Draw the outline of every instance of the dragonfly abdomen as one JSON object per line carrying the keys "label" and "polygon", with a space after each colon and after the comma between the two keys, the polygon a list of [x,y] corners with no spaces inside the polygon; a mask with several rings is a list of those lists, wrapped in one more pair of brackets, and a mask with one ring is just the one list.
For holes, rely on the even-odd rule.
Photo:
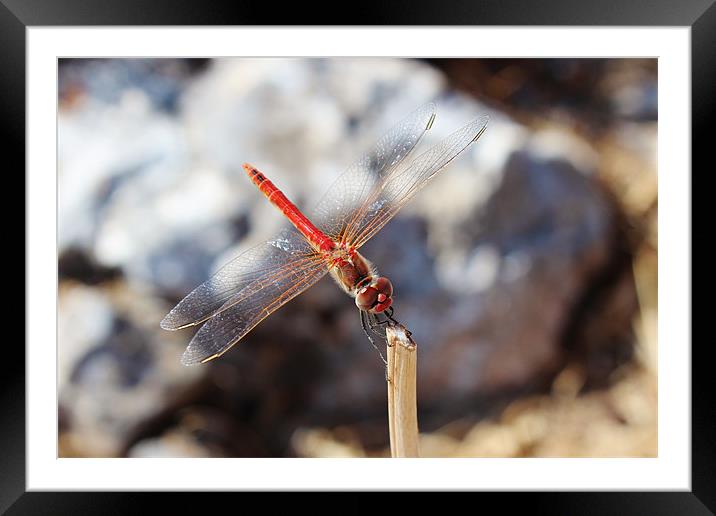
{"label": "dragonfly abdomen", "polygon": [[334,241],[327,236],[312,223],[285,195],[281,190],[277,187],[263,174],[254,167],[248,164],[244,164],[243,167],[251,180],[273,205],[280,209],[297,230],[302,233],[311,244],[318,249],[325,252],[332,250],[335,246]]}

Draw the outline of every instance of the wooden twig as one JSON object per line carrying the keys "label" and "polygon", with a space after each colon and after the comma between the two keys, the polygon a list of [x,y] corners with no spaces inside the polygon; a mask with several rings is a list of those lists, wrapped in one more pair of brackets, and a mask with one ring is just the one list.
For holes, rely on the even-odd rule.
{"label": "wooden twig", "polygon": [[388,375],[388,410],[391,454],[393,458],[412,457],[418,457],[418,436],[416,384],[417,347],[406,328],[399,324],[392,324],[387,326],[386,331],[388,345],[387,349]]}

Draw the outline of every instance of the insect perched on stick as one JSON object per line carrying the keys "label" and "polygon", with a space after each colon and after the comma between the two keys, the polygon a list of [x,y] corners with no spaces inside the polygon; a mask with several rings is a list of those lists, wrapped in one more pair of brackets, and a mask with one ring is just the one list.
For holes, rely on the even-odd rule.
{"label": "insect perched on stick", "polygon": [[478,117],[411,161],[407,159],[426,131],[430,129],[435,118],[435,106],[431,103],[416,110],[380,138],[374,148],[346,170],[332,185],[308,218],[259,170],[248,164],[243,166],[251,181],[286,217],[291,224],[272,239],[248,250],[224,266],[213,276],[186,296],[161,322],[161,328],[175,330],[205,323],[190,342],[182,357],[182,364],[189,365],[206,362],[222,355],[265,318],[284,304],[313,285],[327,273],[331,274],[341,288],[355,299],[364,331],[374,345],[368,330],[393,319],[393,286],[387,278],[379,275],[377,268],[358,252],[429,180],[482,135],[488,122],[488,116]]}

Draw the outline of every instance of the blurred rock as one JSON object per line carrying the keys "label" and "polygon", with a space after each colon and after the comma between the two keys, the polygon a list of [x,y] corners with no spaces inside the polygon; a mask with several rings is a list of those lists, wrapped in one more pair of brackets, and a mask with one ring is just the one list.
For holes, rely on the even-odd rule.
{"label": "blurred rock", "polygon": [[259,457],[268,455],[263,447],[261,437],[243,425],[239,424],[225,413],[206,407],[192,407],[181,411],[178,424],[165,431],[158,437],[144,438],[132,446],[126,454],[131,457],[170,457],[174,456],[189,457]]}
{"label": "blurred rock", "polygon": [[138,442],[128,451],[127,456],[131,458],[140,457],[152,458],[175,457],[221,457],[227,455],[221,450],[216,450],[206,447],[200,446],[192,437],[181,432],[169,432],[159,438],[146,439]]}
{"label": "blurred rock", "polygon": [[176,108],[177,100],[191,75],[201,70],[206,63],[205,59],[140,59],[127,58],[123,59],[61,59],[59,82],[58,86],[61,109],[71,109],[88,98],[96,99],[106,103],[114,103],[120,100],[127,90],[139,90],[150,99],[151,103],[161,110],[172,111]]}
{"label": "blurred rock", "polygon": [[139,292],[129,290],[119,284],[101,291],[65,281],[60,290],[58,331],[61,347],[59,355],[59,400],[64,432],[64,449],[78,455],[107,457],[118,456],[145,423],[188,395],[205,373],[200,369],[186,369],[178,363],[177,357],[181,349],[180,335],[160,335],[154,321],[166,308]]}
{"label": "blurred rock", "polygon": [[505,111],[524,120],[535,121],[548,118],[560,118],[593,131],[602,131],[619,120],[635,120],[639,121],[656,120],[658,107],[657,82],[658,65],[656,59],[566,59],[562,58],[546,59],[497,59],[433,59],[429,61],[445,73],[458,90],[468,92],[477,98],[485,100]]}
{"label": "blurred rock", "polygon": [[299,429],[294,435],[292,441],[292,445],[298,456],[305,457],[325,457],[342,458],[363,457],[364,453],[361,448],[360,443],[356,443],[352,446],[336,440],[332,432],[324,429],[306,430]]}
{"label": "blurred rock", "polygon": [[95,285],[121,277],[122,272],[120,268],[116,267],[106,267],[98,264],[94,258],[81,249],[73,248],[68,248],[59,256],[58,263],[58,275],[61,282],[67,280],[73,280],[91,285]]}

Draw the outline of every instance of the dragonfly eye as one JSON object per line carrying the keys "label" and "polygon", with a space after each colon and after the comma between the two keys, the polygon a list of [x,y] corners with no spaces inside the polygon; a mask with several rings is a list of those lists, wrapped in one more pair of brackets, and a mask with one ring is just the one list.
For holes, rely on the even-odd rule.
{"label": "dragonfly eye", "polygon": [[378,297],[379,293],[376,289],[371,286],[367,286],[358,291],[355,300],[356,305],[362,310],[366,311],[370,311],[374,305],[378,302]]}
{"label": "dragonfly eye", "polygon": [[373,281],[371,285],[360,290],[356,296],[356,305],[362,310],[377,313],[382,312],[391,306],[393,289],[391,281],[384,277],[379,277]]}

